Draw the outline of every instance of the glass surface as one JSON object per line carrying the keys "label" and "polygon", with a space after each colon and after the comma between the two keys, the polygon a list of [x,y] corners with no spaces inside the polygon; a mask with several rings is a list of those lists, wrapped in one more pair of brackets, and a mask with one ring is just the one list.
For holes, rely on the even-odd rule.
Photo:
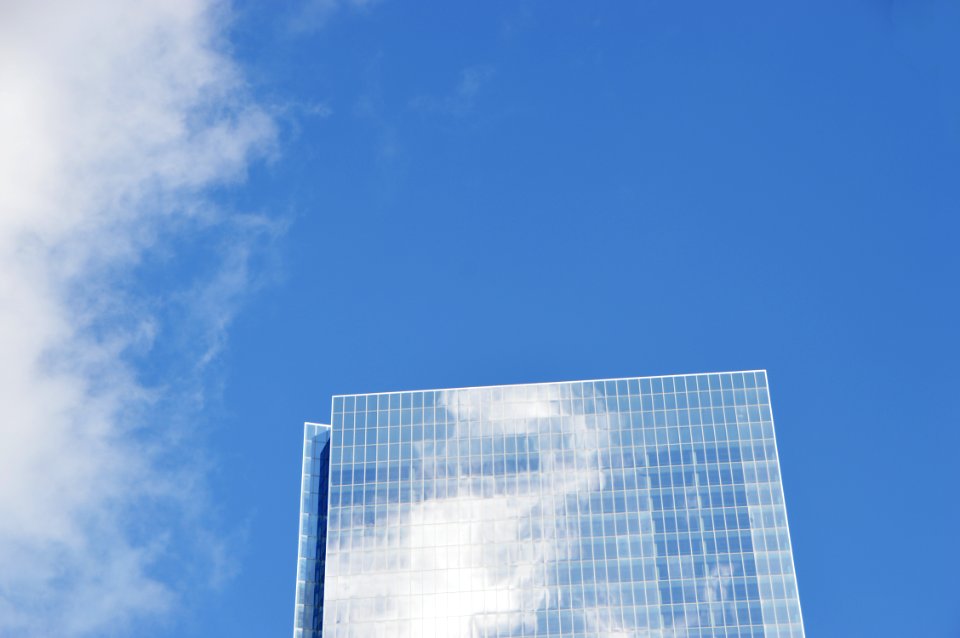
{"label": "glass surface", "polygon": [[[696,637],[766,636],[800,638],[803,631],[765,372],[748,372],[477,388],[334,397],[324,595],[297,610],[321,623],[326,638],[367,637],[647,636]],[[320,533],[301,536],[301,550],[320,539]],[[323,589],[304,578],[307,595]]]}
{"label": "glass surface", "polygon": [[323,613],[325,560],[327,533],[327,519],[329,491],[331,426],[309,423],[305,425],[304,437],[300,523],[294,632],[294,638],[320,638]]}

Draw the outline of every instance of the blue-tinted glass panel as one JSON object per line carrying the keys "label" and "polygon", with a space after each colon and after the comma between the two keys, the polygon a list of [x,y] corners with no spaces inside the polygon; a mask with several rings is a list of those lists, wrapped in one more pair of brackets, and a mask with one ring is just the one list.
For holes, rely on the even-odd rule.
{"label": "blue-tinted glass panel", "polygon": [[294,638],[320,638],[322,631],[326,552],[330,462],[331,458],[331,426],[307,423],[305,427],[301,499],[301,514],[294,630]]}
{"label": "blue-tinted glass panel", "polygon": [[803,633],[765,372],[743,372],[335,397],[334,408],[324,589],[321,598],[326,638],[390,636],[443,637],[586,636],[746,636],[803,637]]}

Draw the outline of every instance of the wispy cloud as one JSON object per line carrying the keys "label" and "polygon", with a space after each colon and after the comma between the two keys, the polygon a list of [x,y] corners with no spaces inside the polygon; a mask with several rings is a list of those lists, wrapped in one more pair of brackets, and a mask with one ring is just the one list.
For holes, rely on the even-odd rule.
{"label": "wispy cloud", "polygon": [[369,62],[364,70],[363,92],[359,95],[354,108],[354,115],[369,124],[376,140],[374,148],[379,166],[384,172],[387,191],[391,190],[391,184],[404,170],[404,157],[402,141],[395,120],[395,114],[384,91],[383,74],[383,54],[377,54]]}
{"label": "wispy cloud", "polygon": [[336,12],[343,9],[363,12],[368,10],[381,0],[305,0],[297,6],[295,10],[289,15],[286,22],[289,29],[292,33],[311,33],[323,28]]}
{"label": "wispy cloud", "polygon": [[472,110],[481,91],[494,77],[495,70],[492,66],[484,65],[476,65],[465,68],[461,71],[459,80],[453,90],[443,95],[421,95],[410,100],[410,107],[417,111],[439,113],[458,116],[462,116]]}
{"label": "wispy cloud", "polygon": [[[251,284],[250,257],[280,229],[262,216],[230,216],[214,207],[204,193],[211,186],[241,180],[251,160],[269,150],[275,133],[271,117],[250,98],[237,68],[221,50],[226,16],[218,2],[100,0],[86,3],[38,2],[7,5],[0,20],[0,77],[4,77],[0,105],[0,479],[0,634],[7,636],[78,636],[123,633],[136,617],[168,611],[177,601],[177,564],[207,553],[212,565],[217,551],[208,543],[181,544],[181,537],[201,537],[196,519],[203,497],[201,459],[179,443],[185,411],[172,407],[184,397],[201,404],[203,371],[222,346],[226,328]],[[200,269],[177,269],[181,242],[197,247]],[[154,569],[162,560],[164,576]]]}

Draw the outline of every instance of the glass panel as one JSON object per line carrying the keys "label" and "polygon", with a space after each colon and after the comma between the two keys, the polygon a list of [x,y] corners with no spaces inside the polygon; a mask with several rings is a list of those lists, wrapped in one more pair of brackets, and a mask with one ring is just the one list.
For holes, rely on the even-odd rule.
{"label": "glass panel", "polygon": [[[750,372],[446,390],[334,398],[334,441],[346,447],[329,455],[329,435],[316,431],[304,467],[305,505],[297,588],[297,635],[336,638],[359,636],[466,637],[641,635],[740,636],[803,636],[765,373]],[[327,466],[329,462],[333,498],[326,513]]]}

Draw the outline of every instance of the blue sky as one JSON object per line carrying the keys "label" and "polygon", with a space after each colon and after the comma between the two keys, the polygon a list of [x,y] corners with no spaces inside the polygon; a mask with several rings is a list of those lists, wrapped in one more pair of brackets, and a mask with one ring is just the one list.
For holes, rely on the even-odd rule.
{"label": "blue sky", "polygon": [[80,610],[63,635],[234,636],[282,635],[291,630],[302,422],[327,420],[331,394],[762,368],[768,369],[805,624],[810,636],[960,636],[957,464],[958,311],[960,166],[960,8],[947,1],[854,0],[770,3],[426,3],[322,1],[167,9],[155,2],[133,9],[106,0],[77,15],[47,7],[14,11],[3,48],[14,82],[4,111],[5,222],[0,228],[3,377],[0,519],[0,635],[47,636],[44,609]]}

